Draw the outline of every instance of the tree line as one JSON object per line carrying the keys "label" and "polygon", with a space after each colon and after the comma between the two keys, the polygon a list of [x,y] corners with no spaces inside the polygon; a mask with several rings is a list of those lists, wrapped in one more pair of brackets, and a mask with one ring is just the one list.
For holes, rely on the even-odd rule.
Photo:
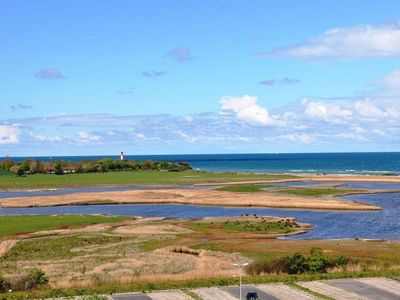
{"label": "tree line", "polygon": [[117,160],[108,158],[97,160],[91,160],[76,162],[63,160],[53,161],[43,161],[31,159],[16,162],[8,158],[6,158],[0,162],[0,170],[4,172],[9,172],[14,173],[18,176],[24,176],[28,174],[52,174],[59,175],[71,173],[92,173],[101,172],[124,171],[156,171],[179,172],[193,169],[188,162],[175,162],[161,161],[145,160],[141,161],[125,160]]}

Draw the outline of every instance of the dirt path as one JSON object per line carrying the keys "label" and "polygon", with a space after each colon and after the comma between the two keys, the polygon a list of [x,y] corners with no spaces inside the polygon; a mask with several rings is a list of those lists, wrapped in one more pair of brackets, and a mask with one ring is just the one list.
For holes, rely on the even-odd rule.
{"label": "dirt path", "polygon": [[17,242],[17,240],[6,240],[1,242],[0,243],[0,257],[1,257],[14,246]]}
{"label": "dirt path", "polygon": [[265,192],[255,193],[239,193],[211,190],[196,190],[180,189],[150,190],[136,190],[105,192],[87,193],[79,193],[64,195],[38,196],[32,197],[6,198],[0,201],[1,207],[11,208],[41,206],[76,205],[89,204],[102,204],[106,203],[125,204],[165,204],[170,203],[200,205],[229,206],[250,206],[280,208],[317,209],[328,210],[377,210],[381,209],[380,207],[353,201],[348,201],[330,198],[305,197],[277,195]]}

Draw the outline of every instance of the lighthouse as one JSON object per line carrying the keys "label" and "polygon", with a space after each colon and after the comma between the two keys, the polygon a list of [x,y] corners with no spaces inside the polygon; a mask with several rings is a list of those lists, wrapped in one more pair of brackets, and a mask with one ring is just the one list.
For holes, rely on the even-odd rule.
{"label": "lighthouse", "polygon": [[124,153],[125,152],[121,151],[120,156],[120,160],[123,161],[124,159]]}

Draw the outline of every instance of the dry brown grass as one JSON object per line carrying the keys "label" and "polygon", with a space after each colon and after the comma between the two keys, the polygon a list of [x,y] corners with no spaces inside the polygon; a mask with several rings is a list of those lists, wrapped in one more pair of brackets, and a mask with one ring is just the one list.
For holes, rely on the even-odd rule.
{"label": "dry brown grass", "polygon": [[0,257],[1,257],[14,246],[17,242],[17,240],[5,240],[0,242]]}

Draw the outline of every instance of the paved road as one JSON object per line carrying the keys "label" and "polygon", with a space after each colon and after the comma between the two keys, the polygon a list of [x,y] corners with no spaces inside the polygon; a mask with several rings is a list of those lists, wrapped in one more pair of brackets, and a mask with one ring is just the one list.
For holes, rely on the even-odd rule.
{"label": "paved road", "polygon": [[[400,281],[384,278],[365,278],[363,279],[349,279],[327,280],[304,282],[299,282],[298,284],[320,294],[339,300],[400,300]],[[243,300],[248,292],[257,292],[260,300],[313,300],[317,298],[293,287],[282,284],[264,284],[260,285],[243,285]],[[192,298],[181,291],[177,290],[149,293],[136,293],[112,295],[112,300],[193,300]],[[203,300],[239,300],[239,286],[223,287],[201,288],[190,290]]]}
{"label": "paved road", "polygon": [[[246,298],[247,293],[252,292],[256,292],[260,300],[278,300],[280,299],[267,292],[259,289],[254,286],[245,285],[243,286],[242,287],[242,298]],[[231,286],[227,287],[222,287],[223,291],[224,290],[233,296],[237,299],[239,299],[240,291],[239,287],[237,286]]]}

